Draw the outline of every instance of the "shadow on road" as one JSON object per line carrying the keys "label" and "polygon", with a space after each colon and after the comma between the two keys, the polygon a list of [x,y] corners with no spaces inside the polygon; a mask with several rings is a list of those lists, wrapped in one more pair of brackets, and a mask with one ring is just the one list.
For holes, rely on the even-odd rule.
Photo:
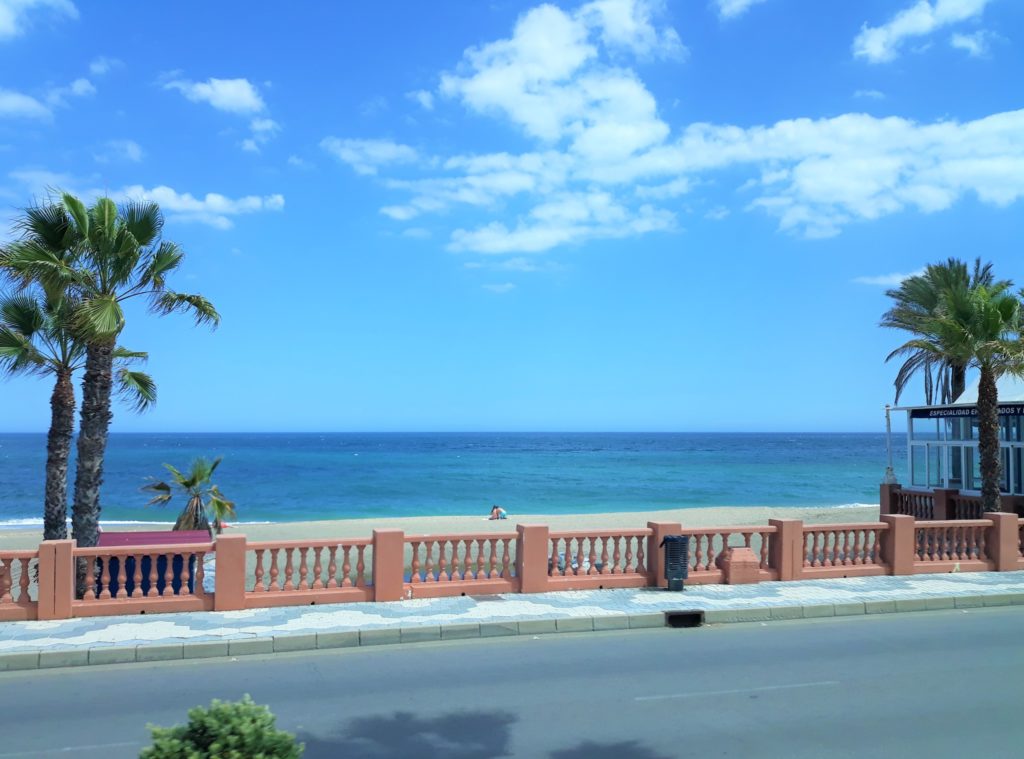
{"label": "shadow on road", "polygon": [[550,753],[550,759],[622,759],[627,756],[631,759],[673,759],[673,757],[659,754],[635,741],[627,741],[615,743],[598,743],[586,741],[573,748],[554,751]]}
{"label": "shadow on road", "polygon": [[511,725],[516,721],[515,716],[502,712],[461,712],[434,718],[423,719],[409,713],[397,712],[387,717],[370,717],[354,719],[336,734],[324,736],[299,733],[298,738],[305,743],[304,758],[309,759],[334,759],[341,756],[354,756],[387,759],[394,757],[425,759],[486,759],[493,757],[507,756]]}

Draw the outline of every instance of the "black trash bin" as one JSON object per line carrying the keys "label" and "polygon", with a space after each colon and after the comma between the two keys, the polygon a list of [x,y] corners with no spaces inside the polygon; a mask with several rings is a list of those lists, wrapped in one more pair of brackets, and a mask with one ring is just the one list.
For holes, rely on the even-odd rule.
{"label": "black trash bin", "polygon": [[664,537],[661,545],[665,550],[665,578],[668,582],[668,590],[673,591],[683,591],[684,582],[688,577],[688,561],[690,536],[682,535],[669,535]]}

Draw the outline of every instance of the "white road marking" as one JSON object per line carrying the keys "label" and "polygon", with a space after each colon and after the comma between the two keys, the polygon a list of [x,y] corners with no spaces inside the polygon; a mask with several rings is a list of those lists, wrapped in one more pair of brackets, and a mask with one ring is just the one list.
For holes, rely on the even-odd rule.
{"label": "white road marking", "polygon": [[691,698],[725,695],[732,695],[763,692],[812,687],[822,687],[840,685],[839,681],[820,681],[814,682],[767,686],[729,690],[711,691],[698,691],[683,693],[635,697],[634,701],[648,701]]}

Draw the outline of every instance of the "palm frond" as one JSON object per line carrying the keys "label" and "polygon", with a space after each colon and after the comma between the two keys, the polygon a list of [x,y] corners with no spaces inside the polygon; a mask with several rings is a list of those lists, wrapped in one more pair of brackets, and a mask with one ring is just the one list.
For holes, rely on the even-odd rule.
{"label": "palm frond", "polygon": [[111,295],[101,295],[83,301],[76,310],[73,321],[75,329],[88,339],[100,339],[116,336],[122,329],[125,323],[125,317],[117,298]]}
{"label": "palm frond", "polygon": [[122,205],[120,212],[121,219],[126,227],[141,246],[149,246],[160,236],[164,222],[163,216],[157,203],[150,201],[132,201]]}
{"label": "palm frond", "polygon": [[162,241],[143,270],[140,281],[145,284],[151,285],[154,290],[163,290],[166,286],[166,275],[178,267],[183,259],[184,253],[175,243],[168,241]]}
{"label": "palm frond", "polygon": [[89,239],[91,231],[90,226],[90,215],[84,203],[78,198],[70,193],[64,192],[61,197],[64,208],[73,221],[76,227],[78,235],[83,239]]}
{"label": "palm frond", "polygon": [[115,360],[122,361],[128,363],[137,362],[147,362],[150,355],[146,352],[133,351],[118,345],[114,350],[112,355]]}
{"label": "palm frond", "polygon": [[164,505],[171,500],[173,493],[170,485],[162,481],[158,481],[143,486],[140,490],[157,493],[146,505]]}
{"label": "palm frond", "polygon": [[116,378],[117,382],[117,394],[137,413],[142,413],[148,410],[157,400],[157,390],[154,380],[147,374],[122,367],[117,370]]}
{"label": "palm frond", "polygon": [[15,229],[25,240],[34,242],[52,250],[64,250],[73,247],[75,241],[74,228],[65,207],[58,203],[51,202],[27,207],[15,224]]}
{"label": "palm frond", "polygon": [[202,296],[197,294],[185,294],[167,290],[156,295],[151,302],[151,310],[156,313],[164,315],[176,312],[188,313],[192,315],[196,325],[211,324],[214,328],[220,324],[220,316],[212,303]]}
{"label": "palm frond", "polygon": [[44,328],[46,321],[46,316],[38,300],[27,294],[22,293],[8,296],[0,299],[0,324],[18,332],[31,339],[34,334]]}

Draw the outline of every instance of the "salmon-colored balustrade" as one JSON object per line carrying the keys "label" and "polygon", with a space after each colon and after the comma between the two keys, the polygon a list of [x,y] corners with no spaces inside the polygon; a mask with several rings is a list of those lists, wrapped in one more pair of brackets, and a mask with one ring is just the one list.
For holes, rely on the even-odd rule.
{"label": "salmon-colored balustrade", "polygon": [[212,599],[203,590],[206,556],[213,551],[213,543],[145,546],[74,548],[71,553],[78,567],[81,592],[72,605],[75,616],[85,616],[152,611],[199,611],[213,609]]}
{"label": "salmon-colored balustrade", "polygon": [[636,575],[646,576],[649,572],[646,560],[647,539],[653,532],[649,529],[634,530],[618,530],[590,531],[585,533],[569,532],[553,532],[549,534],[550,548],[548,566],[548,574],[553,576]]}
{"label": "salmon-colored balustrade", "polygon": [[[934,521],[915,524],[914,549],[915,562],[929,563],[952,562],[960,563],[962,571],[974,569],[985,570],[989,558],[986,548],[986,533],[993,525],[992,520],[980,519],[981,520]],[[963,564],[977,561],[979,566]]]}
{"label": "salmon-colored balustrade", "polygon": [[935,502],[934,496],[931,492],[900,490],[895,493],[895,502],[893,506],[893,513],[913,516],[917,519],[927,520],[933,518]]}
{"label": "salmon-colored balustrade", "polygon": [[38,551],[0,551],[0,621],[34,619],[36,615],[36,608],[38,597],[38,587],[35,580],[38,568]]}
{"label": "salmon-colored balustrade", "polygon": [[371,600],[373,546],[371,538],[360,539],[256,542],[246,544],[245,579],[246,607],[254,607],[311,603],[330,603],[360,600]]}
{"label": "salmon-colored balustrade", "polygon": [[1024,563],[1024,519],[1020,519],[1018,523],[1018,555],[1022,563]]}
{"label": "salmon-colored balustrade", "polygon": [[953,519],[959,520],[978,519],[982,518],[984,511],[982,504],[982,500],[980,496],[970,496],[957,493],[950,498],[952,508],[948,516]]}
{"label": "salmon-colored balustrade", "polygon": [[764,574],[764,579],[773,579],[772,575],[777,574],[777,568],[770,567],[771,540],[776,531],[775,527],[742,526],[738,527],[693,529],[683,529],[681,534],[690,536],[689,551],[689,580],[700,583],[721,581],[721,562],[729,548],[749,548],[759,560],[759,568]]}
{"label": "salmon-colored balustrade", "polygon": [[482,534],[424,535],[409,535],[404,537],[406,550],[404,556],[405,597],[433,597],[474,593],[516,592],[520,587],[515,573],[516,559],[517,533],[487,533]]}
{"label": "salmon-colored balustrade", "polygon": [[882,558],[882,536],[888,527],[885,523],[855,524],[846,524],[811,526],[805,527],[803,531],[802,557],[805,577],[822,576],[827,574],[813,570],[839,570],[826,573],[830,576],[851,575],[850,570],[861,570],[851,573],[856,575],[875,574],[885,574],[886,570]]}

